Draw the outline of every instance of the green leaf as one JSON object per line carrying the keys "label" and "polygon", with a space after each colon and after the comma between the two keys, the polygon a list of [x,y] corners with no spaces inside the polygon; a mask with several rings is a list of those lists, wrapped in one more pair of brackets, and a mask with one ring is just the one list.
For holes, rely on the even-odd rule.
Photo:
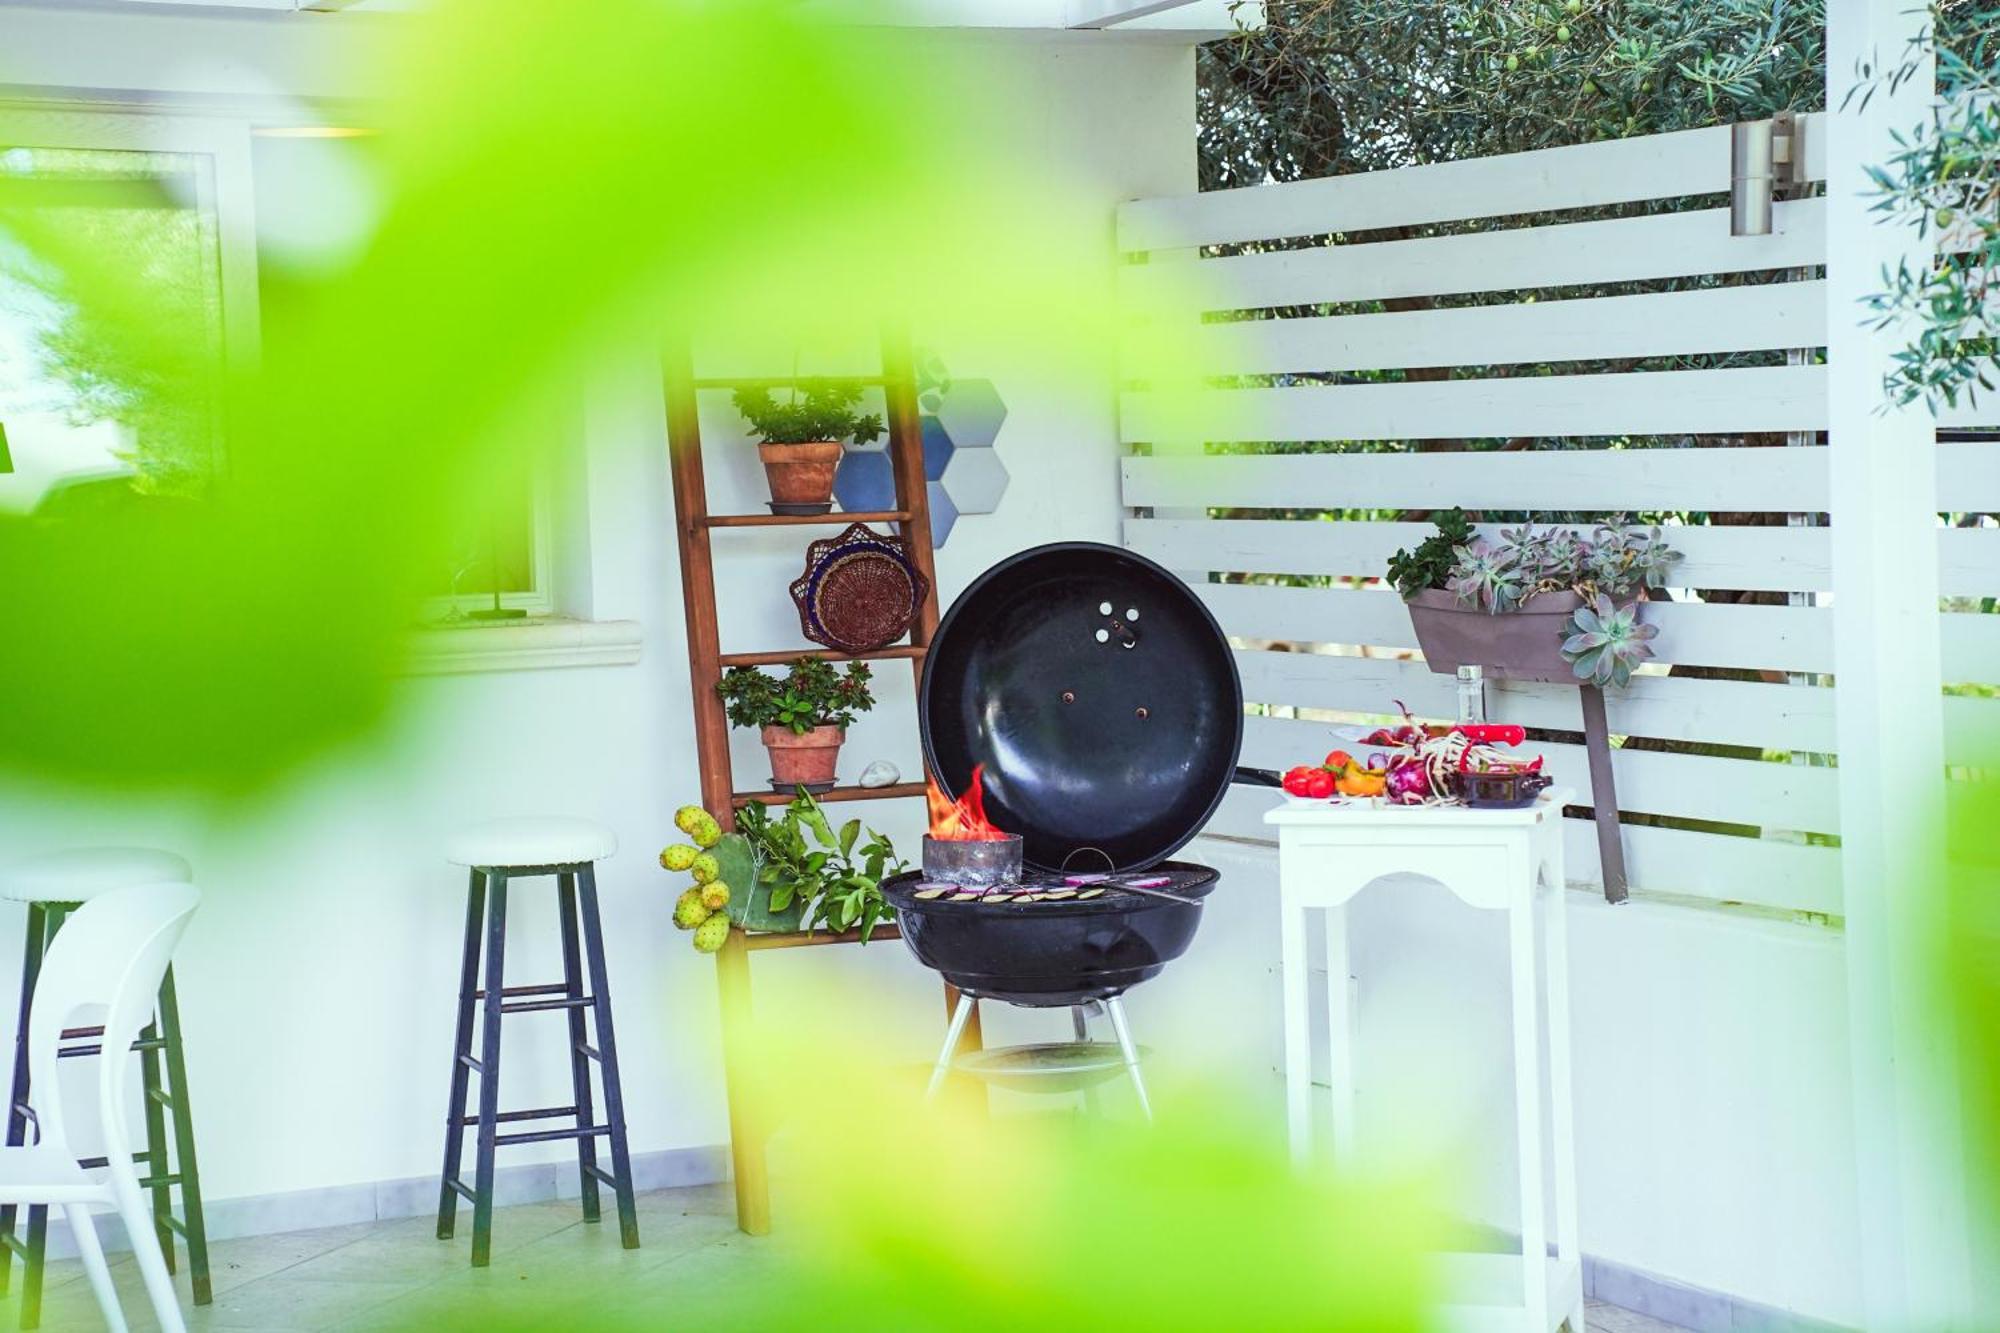
{"label": "green leaf", "polygon": [[850,853],[862,829],[861,821],[853,818],[842,827],[839,837],[839,847],[843,855]]}

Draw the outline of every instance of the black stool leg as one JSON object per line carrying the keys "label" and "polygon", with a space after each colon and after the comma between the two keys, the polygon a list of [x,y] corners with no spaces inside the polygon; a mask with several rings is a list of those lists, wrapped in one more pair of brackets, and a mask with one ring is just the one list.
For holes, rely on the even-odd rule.
{"label": "black stool leg", "polygon": [[481,1080],[477,1131],[472,1266],[489,1266],[498,1106],[501,1029],[504,993],[504,957],[507,904],[507,876],[504,869],[488,869],[489,909],[487,915],[484,1010],[482,1022]]}
{"label": "black stool leg", "polygon": [[438,1239],[450,1239],[454,1234],[457,1201],[462,1184],[460,1176],[464,1124],[480,953],[480,934],[484,912],[485,878],[483,870],[474,867],[470,872],[463,946],[457,1021],[447,1109],[446,1134],[437,1229]]}
{"label": "black stool leg", "polygon": [[147,1043],[141,1051],[143,1100],[147,1145],[145,1177],[157,1182],[151,1187],[153,1219],[158,1241],[169,1274],[176,1272],[175,1236],[169,1221],[171,1210],[170,1160],[166,1137],[166,1107],[163,1098],[162,1063],[158,1047],[152,1044],[160,1039],[160,1025],[157,1018],[141,1032],[141,1041]]}
{"label": "black stool leg", "polygon": [[[578,936],[578,915],[574,872],[566,870],[558,874],[559,912],[566,998],[573,1002],[567,1013],[574,1102],[578,1129],[586,1129],[594,1125],[592,1082],[589,1067],[587,1022],[580,1001],[585,995]],[[601,1214],[598,1186],[595,1136],[583,1133],[577,1139],[582,1209],[585,1222],[599,1222]]]}
{"label": "black stool leg", "polygon": [[[188,1265],[194,1305],[211,1305],[213,1295],[182,1033],[174,974],[171,963],[165,972],[159,996],[160,1014],[168,1088],[166,1093],[174,1137],[174,1173],[178,1175],[183,1215],[179,1227],[188,1247]],[[162,1147],[149,1161],[157,1177],[166,1176],[167,1158]],[[171,1228],[171,1214],[161,1220]],[[171,1254],[171,1244],[162,1245]]]}
{"label": "black stool leg", "polygon": [[613,1169],[623,1248],[630,1249],[640,1246],[619,1072],[593,865],[585,863],[578,868],[584,938],[590,971]]}
{"label": "black stool leg", "polygon": [[[12,1078],[7,1109],[5,1142],[8,1147],[20,1146],[26,1142],[26,1119],[23,1109],[27,1101],[29,1074],[27,1032],[32,996],[44,952],[46,911],[41,904],[31,903],[28,908]],[[0,1207],[0,1294],[4,1294],[11,1278],[17,1205],[10,1203]]]}

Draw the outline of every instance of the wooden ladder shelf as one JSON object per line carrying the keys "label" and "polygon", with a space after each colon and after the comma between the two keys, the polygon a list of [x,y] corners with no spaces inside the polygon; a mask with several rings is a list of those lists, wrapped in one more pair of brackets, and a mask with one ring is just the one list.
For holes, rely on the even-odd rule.
{"label": "wooden ladder shelf", "polygon": [[[937,590],[913,357],[907,334],[892,326],[881,333],[882,374],[849,379],[884,390],[896,509],[806,516],[763,514],[711,515],[703,470],[697,393],[706,390],[788,386],[808,377],[696,378],[687,341],[671,343],[663,355],[663,384],[684,601],[702,804],[729,830],[736,810],[749,803],[784,804],[791,795],[767,790],[737,790],[733,779],[727,716],[714,687],[727,667],[781,665],[803,655],[828,660],[909,660],[920,689],[925,656],[938,620]],[[825,649],[721,652],[711,534],[718,529],[781,527],[842,527],[855,522],[899,525],[911,561],[929,585],[906,644],[857,654]],[[743,1232],[760,1235],[770,1230],[770,1208],[764,1148],[771,1124],[749,1093],[754,1084],[744,1064],[751,1050],[753,1014],[749,960],[753,952],[856,942],[857,933],[752,933],[735,927],[716,958],[738,1221]],[[816,797],[823,802],[921,797],[922,781],[875,788],[842,786]],[[981,1039],[975,1012],[964,1045],[977,1050]],[[875,940],[896,939],[894,925],[882,925],[874,933]],[[958,997],[950,985],[945,986],[947,1015]]]}

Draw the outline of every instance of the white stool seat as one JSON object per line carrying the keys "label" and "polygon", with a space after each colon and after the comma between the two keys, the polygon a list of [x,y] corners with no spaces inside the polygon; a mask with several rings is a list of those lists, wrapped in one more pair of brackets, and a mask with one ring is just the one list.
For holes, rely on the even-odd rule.
{"label": "white stool seat", "polygon": [[0,897],[26,903],[81,903],[110,890],[162,883],[191,883],[191,867],[184,858],[165,850],[134,847],[97,847],[72,849],[31,859],[0,870]]}
{"label": "white stool seat", "polygon": [[590,820],[565,817],[536,816],[498,819],[474,825],[456,832],[446,843],[446,858],[454,864],[475,867],[515,867],[578,864],[608,858],[618,849],[615,835],[609,828]]}

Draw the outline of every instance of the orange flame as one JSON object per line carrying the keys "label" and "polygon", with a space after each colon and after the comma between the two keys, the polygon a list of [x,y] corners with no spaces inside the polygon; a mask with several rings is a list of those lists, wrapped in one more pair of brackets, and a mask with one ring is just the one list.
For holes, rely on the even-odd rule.
{"label": "orange flame", "polygon": [[933,777],[926,775],[926,792],[930,820],[929,835],[934,839],[951,841],[970,840],[999,840],[1009,836],[988,821],[983,808],[983,765],[975,765],[966,792],[955,801],[948,799]]}

